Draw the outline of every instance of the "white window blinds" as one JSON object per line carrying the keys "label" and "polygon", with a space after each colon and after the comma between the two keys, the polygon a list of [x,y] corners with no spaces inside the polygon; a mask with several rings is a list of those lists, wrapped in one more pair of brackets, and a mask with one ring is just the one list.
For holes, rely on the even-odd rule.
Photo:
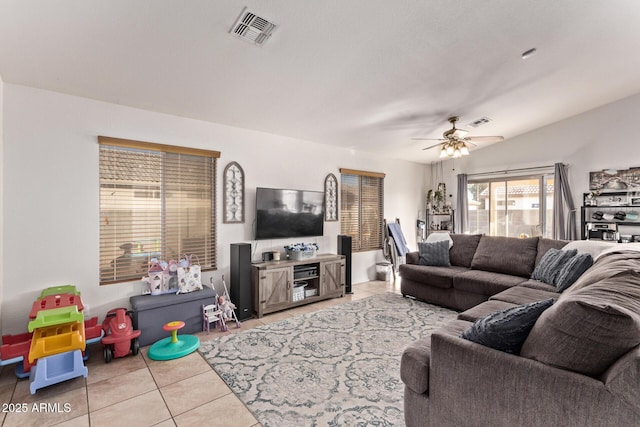
{"label": "white window blinds", "polygon": [[183,254],[193,255],[204,271],[216,268],[216,226],[215,215],[216,161],[220,152],[193,149],[104,137],[99,137],[100,149],[99,159],[100,169],[100,284],[105,284],[139,279],[146,273],[150,259],[156,257],[163,260],[178,259]]}

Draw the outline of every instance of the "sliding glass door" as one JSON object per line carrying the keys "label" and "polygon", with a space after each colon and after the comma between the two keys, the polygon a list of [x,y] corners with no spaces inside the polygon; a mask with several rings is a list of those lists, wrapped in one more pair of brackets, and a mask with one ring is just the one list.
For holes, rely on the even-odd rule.
{"label": "sliding glass door", "polygon": [[552,235],[553,183],[553,175],[541,175],[536,176],[502,179],[468,180],[468,197],[469,231],[473,234],[484,234],[496,236],[523,237],[543,236],[547,237]]}

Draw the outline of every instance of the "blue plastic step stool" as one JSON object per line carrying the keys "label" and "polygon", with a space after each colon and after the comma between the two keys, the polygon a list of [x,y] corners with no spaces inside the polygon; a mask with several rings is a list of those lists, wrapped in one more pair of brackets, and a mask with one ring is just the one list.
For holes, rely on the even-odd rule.
{"label": "blue plastic step stool", "polygon": [[83,358],[81,350],[74,350],[37,359],[37,366],[33,366],[30,371],[30,390],[31,394],[35,394],[36,390],[54,384],[80,376],[87,378],[88,370],[84,365]]}

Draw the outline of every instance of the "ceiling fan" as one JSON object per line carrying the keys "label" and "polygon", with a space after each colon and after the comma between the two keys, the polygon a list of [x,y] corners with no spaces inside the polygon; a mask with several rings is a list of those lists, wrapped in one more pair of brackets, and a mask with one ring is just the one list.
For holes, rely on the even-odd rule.
{"label": "ceiling fan", "polygon": [[440,158],[451,157],[458,158],[469,154],[469,147],[476,147],[476,142],[502,142],[505,138],[501,136],[466,136],[468,131],[456,128],[456,123],[459,119],[459,116],[452,116],[447,120],[452,124],[452,128],[444,132],[442,139],[420,138],[411,138],[415,140],[427,140],[440,141],[436,144],[422,149],[427,150],[440,146],[441,147]]}

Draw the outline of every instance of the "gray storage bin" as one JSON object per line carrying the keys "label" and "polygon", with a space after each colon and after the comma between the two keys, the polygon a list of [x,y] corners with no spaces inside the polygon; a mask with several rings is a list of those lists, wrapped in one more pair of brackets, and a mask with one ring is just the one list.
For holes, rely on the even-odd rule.
{"label": "gray storage bin", "polygon": [[214,304],[216,292],[205,285],[202,290],[184,294],[145,295],[131,296],[130,301],[133,311],[133,327],[141,331],[139,342],[140,346],[150,345],[163,338],[170,336],[170,333],[163,330],[165,324],[172,321],[184,321],[185,325],[177,334],[190,334],[202,331],[202,305]]}

